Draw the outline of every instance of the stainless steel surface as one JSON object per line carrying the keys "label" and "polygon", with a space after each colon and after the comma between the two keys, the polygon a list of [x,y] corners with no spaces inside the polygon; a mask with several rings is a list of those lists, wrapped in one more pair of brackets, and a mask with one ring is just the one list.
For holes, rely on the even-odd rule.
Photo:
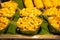
{"label": "stainless steel surface", "polygon": [[1,33],[0,38],[20,38],[25,39],[23,38],[30,39],[60,39],[60,36],[58,35],[37,35],[31,36],[21,35],[17,35],[5,34],[6,35],[2,34]]}

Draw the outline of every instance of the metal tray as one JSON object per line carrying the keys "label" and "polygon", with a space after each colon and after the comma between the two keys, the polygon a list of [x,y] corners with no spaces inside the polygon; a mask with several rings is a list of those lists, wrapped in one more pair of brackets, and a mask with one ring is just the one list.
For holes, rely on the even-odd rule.
{"label": "metal tray", "polygon": [[32,36],[20,35],[14,34],[16,35],[10,34],[1,34],[0,37],[0,39],[3,38],[7,39],[6,38],[12,39],[14,38],[21,39],[60,39],[60,36],[58,35],[36,35]]}

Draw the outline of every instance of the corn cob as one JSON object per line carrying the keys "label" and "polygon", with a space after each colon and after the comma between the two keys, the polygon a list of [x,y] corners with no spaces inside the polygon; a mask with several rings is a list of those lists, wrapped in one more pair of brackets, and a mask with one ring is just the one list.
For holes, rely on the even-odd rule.
{"label": "corn cob", "polygon": [[0,30],[1,30],[5,29],[8,25],[10,21],[8,21],[10,20],[5,17],[0,17]]}
{"label": "corn cob", "polygon": [[54,7],[53,8],[47,9],[44,13],[43,15],[48,17],[51,16],[49,17],[54,16],[59,16],[58,11],[58,9]]}
{"label": "corn cob", "polygon": [[48,24],[49,31],[53,33],[60,34],[60,11],[56,8],[51,8],[47,10],[44,12],[44,17],[48,22],[49,26]]}
{"label": "corn cob", "polygon": [[50,32],[58,34],[60,34],[60,17],[49,17],[48,20],[49,24],[49,28]]}
{"label": "corn cob", "polygon": [[14,10],[17,9],[18,4],[16,2],[12,1],[7,1],[9,2],[5,2],[1,3],[1,5],[2,7],[13,8]]}
{"label": "corn cob", "polygon": [[9,25],[9,26],[6,33],[9,34],[16,34],[16,29],[17,29],[16,25],[12,24],[13,22]]}
{"label": "corn cob", "polygon": [[43,0],[43,1],[45,8],[48,8],[53,7],[53,6],[50,0]]}
{"label": "corn cob", "polygon": [[[33,34],[37,33],[37,31],[39,27],[40,24],[41,26],[42,20],[36,17],[22,17],[24,18],[19,18],[17,22],[17,26],[19,27],[19,31],[20,29],[21,31],[26,33],[26,32],[30,34],[32,31],[32,35]],[[36,33],[33,33],[34,32]]]}
{"label": "corn cob", "polygon": [[29,8],[30,6],[30,8],[34,7],[32,0],[24,0],[25,7]]}
{"label": "corn cob", "polygon": [[44,6],[42,0],[33,0],[36,7],[36,8],[41,9],[39,8],[44,8]]}
{"label": "corn cob", "polygon": [[41,11],[35,8],[25,8],[20,11],[20,16],[27,16],[31,17],[36,16],[34,17],[41,15],[43,13]]}
{"label": "corn cob", "polygon": [[10,9],[6,8],[2,8],[1,10],[0,8],[0,16],[4,16],[9,17],[9,18],[14,16],[15,12],[16,11],[12,9],[14,8],[8,8]]}

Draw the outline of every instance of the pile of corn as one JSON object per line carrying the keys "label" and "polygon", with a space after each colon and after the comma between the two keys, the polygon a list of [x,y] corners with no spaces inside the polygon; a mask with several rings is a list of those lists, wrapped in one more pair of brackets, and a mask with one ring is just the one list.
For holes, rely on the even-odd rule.
{"label": "pile of corn", "polygon": [[18,4],[17,3],[12,1],[7,1],[9,2],[5,2],[1,3],[2,8],[0,10],[0,30],[2,30],[6,28],[10,22],[9,18],[13,17],[17,8]]}
{"label": "pile of corn", "polygon": [[31,7],[29,8],[35,7],[39,9],[47,8],[56,7],[60,6],[60,0],[23,0],[26,7]]}
{"label": "pile of corn", "polygon": [[48,17],[47,21],[48,19],[48,21],[52,26],[54,28],[58,30],[60,30],[60,9],[58,9],[55,7],[53,8],[52,8],[45,10],[44,14],[42,14],[46,17]]}
{"label": "pile of corn", "polygon": [[42,21],[41,18],[37,17],[39,16],[43,13],[39,10],[37,9],[46,9],[43,14],[43,16],[48,17],[48,19],[47,19],[50,24],[55,28],[58,29],[60,26],[60,22],[59,24],[60,21],[57,20],[60,20],[60,10],[59,10],[56,8],[60,6],[59,2],[60,4],[60,0],[23,0],[24,4],[26,8],[23,8],[20,12],[20,16],[24,17],[23,18],[19,18],[17,22],[17,26],[18,26],[20,30],[27,31],[36,31],[39,27],[37,26],[41,25]]}
{"label": "pile of corn", "polygon": [[2,8],[0,9],[0,13],[1,15],[0,16],[4,16],[9,17],[9,18],[14,16],[16,10],[18,5],[16,2],[12,1],[7,1],[9,2],[5,2],[1,3]]}
{"label": "pile of corn", "polygon": [[38,17],[43,13],[41,11],[35,8],[23,8],[20,12],[20,16],[22,16],[22,18],[19,18],[17,22],[17,26],[18,26],[20,30],[27,31],[35,31],[39,29],[39,25],[41,25],[42,21],[42,19]]}
{"label": "pile of corn", "polygon": [[20,30],[29,31],[35,31],[39,29],[39,25],[41,25],[42,21],[40,18],[34,17],[22,17],[24,18],[19,18],[17,22],[17,24],[20,29]]}

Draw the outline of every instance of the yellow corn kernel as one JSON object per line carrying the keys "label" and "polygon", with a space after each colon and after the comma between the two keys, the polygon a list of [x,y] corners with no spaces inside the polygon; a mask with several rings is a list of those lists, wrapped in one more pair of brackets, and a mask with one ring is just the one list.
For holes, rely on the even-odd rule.
{"label": "yellow corn kernel", "polygon": [[33,0],[36,7],[36,8],[41,9],[39,8],[44,8],[44,6],[42,0]]}
{"label": "yellow corn kernel", "polygon": [[24,0],[25,7],[29,8],[30,6],[30,8],[34,7],[32,0]]}
{"label": "yellow corn kernel", "polygon": [[43,0],[44,6],[47,8],[53,7],[53,6],[50,0]]}

